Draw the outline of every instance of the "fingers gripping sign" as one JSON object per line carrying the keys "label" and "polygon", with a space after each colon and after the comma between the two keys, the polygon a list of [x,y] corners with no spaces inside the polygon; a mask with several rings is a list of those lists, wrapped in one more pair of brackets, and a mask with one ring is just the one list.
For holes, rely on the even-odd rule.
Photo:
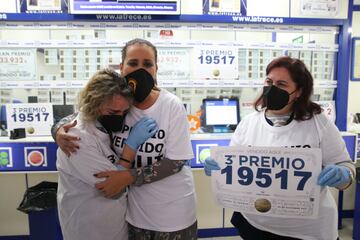
{"label": "fingers gripping sign", "polygon": [[347,183],[350,183],[351,180],[350,171],[347,167],[343,166],[335,165],[327,165],[321,172],[318,178],[318,185],[323,186],[338,187]]}

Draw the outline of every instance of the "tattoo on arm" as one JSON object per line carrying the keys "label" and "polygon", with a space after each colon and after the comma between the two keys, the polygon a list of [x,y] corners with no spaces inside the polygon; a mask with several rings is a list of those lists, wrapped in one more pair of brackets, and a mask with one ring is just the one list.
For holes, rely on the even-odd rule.
{"label": "tattoo on arm", "polygon": [[133,185],[138,186],[145,184],[151,183],[162,179],[172,175],[181,171],[183,167],[189,161],[185,160],[172,160],[165,158],[163,158],[163,159],[151,165],[144,166],[140,168],[135,169],[131,169],[131,173],[132,175],[135,179]]}

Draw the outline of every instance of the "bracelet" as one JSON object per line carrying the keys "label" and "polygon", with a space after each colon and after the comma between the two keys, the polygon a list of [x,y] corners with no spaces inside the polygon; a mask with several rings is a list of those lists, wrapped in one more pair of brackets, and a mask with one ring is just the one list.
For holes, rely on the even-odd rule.
{"label": "bracelet", "polygon": [[121,160],[130,164],[131,164],[131,161],[127,159],[120,157],[120,161]]}

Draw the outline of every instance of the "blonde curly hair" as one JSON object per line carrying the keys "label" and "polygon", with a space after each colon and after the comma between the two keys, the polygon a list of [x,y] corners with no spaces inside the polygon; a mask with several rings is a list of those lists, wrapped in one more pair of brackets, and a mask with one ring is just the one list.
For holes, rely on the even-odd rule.
{"label": "blonde curly hair", "polygon": [[84,88],[79,95],[79,102],[78,107],[80,112],[82,112],[82,116],[83,120],[88,121],[94,121],[99,117],[100,113],[100,109],[105,102],[110,99],[114,96],[119,95],[123,96],[131,104],[133,100],[131,90],[128,86],[125,79],[121,77],[118,73],[111,69],[104,69],[95,73]]}

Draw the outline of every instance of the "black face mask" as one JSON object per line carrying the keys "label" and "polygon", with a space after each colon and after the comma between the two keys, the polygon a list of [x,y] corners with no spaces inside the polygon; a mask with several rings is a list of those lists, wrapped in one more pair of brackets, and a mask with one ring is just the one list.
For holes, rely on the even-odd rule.
{"label": "black face mask", "polygon": [[294,93],[296,90],[289,94],[288,92],[284,90],[273,85],[269,86],[264,86],[263,89],[263,107],[265,107],[270,110],[279,110],[285,107],[288,103],[290,95]]}
{"label": "black face mask", "polygon": [[125,118],[125,115],[101,115],[103,116],[99,116],[97,120],[98,120],[105,129],[109,132],[117,132],[122,130]]}
{"label": "black face mask", "polygon": [[154,86],[155,82],[151,74],[149,74],[146,70],[141,68],[125,76],[125,78],[129,86],[133,91],[135,101],[139,103],[144,101],[145,99],[150,93]]}

